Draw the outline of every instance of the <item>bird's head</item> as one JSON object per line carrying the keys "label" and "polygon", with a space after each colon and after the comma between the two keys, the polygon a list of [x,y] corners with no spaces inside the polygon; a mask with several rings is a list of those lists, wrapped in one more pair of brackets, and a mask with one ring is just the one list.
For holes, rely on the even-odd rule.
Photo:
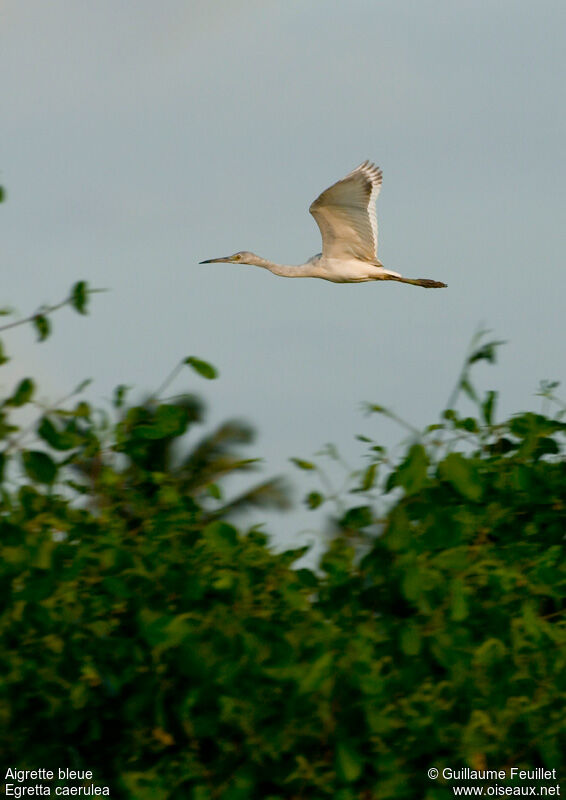
{"label": "bird's head", "polygon": [[223,262],[230,263],[241,263],[254,265],[257,264],[259,257],[248,251],[239,251],[232,255],[223,257],[205,260],[201,262],[201,264],[212,263],[219,263]]}

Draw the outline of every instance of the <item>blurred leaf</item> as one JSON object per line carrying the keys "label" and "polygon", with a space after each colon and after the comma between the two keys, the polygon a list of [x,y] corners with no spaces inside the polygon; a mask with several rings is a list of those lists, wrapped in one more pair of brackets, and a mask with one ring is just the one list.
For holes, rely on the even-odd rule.
{"label": "blurred leaf", "polygon": [[121,774],[121,779],[129,794],[129,797],[139,800],[166,800],[171,796],[169,788],[161,779],[155,768],[152,770],[145,770],[142,772],[125,772]]}
{"label": "blurred leaf", "polygon": [[113,396],[113,406],[116,408],[121,408],[124,406],[126,395],[130,388],[124,384],[120,384],[115,388]]}
{"label": "blurred leaf", "polygon": [[236,528],[224,522],[219,522],[210,523],[203,531],[203,537],[213,548],[223,552],[230,551],[238,545],[238,532]]}
{"label": "blurred leaf", "polygon": [[465,375],[460,382],[460,387],[463,392],[474,402],[478,401],[477,393],[476,392],[469,380]]}
{"label": "blurred leaf", "polygon": [[456,422],[456,428],[472,433],[478,432],[479,428],[478,422],[475,418],[471,417],[468,417],[461,419]]}
{"label": "blurred leaf", "polygon": [[51,569],[53,551],[55,547],[55,542],[51,539],[44,539],[36,552],[33,564],[35,568],[42,570],[47,570]]}
{"label": "blurred leaf", "polygon": [[554,390],[560,386],[560,381],[544,379],[540,381],[539,389],[537,393],[538,396],[548,397],[552,397]]}
{"label": "blurred leaf", "polygon": [[461,579],[455,579],[452,583],[452,593],[451,616],[454,621],[461,622],[468,616],[468,605],[465,593],[464,584]]}
{"label": "blurred leaf", "polygon": [[415,624],[409,623],[405,623],[401,629],[400,640],[401,649],[406,655],[413,656],[418,655],[421,649],[421,635],[419,629]]}
{"label": "blurred leaf", "polygon": [[525,601],[522,610],[522,617],[525,631],[536,640],[539,640],[543,634],[541,621],[535,609],[534,601]]}
{"label": "blurred leaf", "polygon": [[81,418],[88,419],[91,413],[91,408],[89,404],[84,401],[80,401],[76,406],[74,410],[74,415]]}
{"label": "blurred leaf", "polygon": [[[281,510],[285,510],[290,507],[289,494],[286,482],[280,478],[275,478],[256,485],[252,487],[223,505],[217,513],[223,516],[236,512],[240,512],[250,508],[267,508]],[[245,462],[239,462],[233,465],[233,469],[241,469],[245,464]]]}
{"label": "blurred leaf", "polygon": [[162,404],[158,406],[153,419],[147,423],[138,424],[134,429],[135,435],[138,438],[153,440],[175,437],[179,436],[186,431],[187,421],[185,409],[176,405],[168,404]]}
{"label": "blurred leaf", "polygon": [[87,311],[86,309],[88,297],[88,284],[84,281],[80,281],[75,283],[72,289],[70,298],[71,304],[78,313],[86,315]]}
{"label": "blurred leaf", "polygon": [[481,483],[477,468],[471,461],[459,453],[450,453],[439,465],[439,473],[443,479],[448,481],[460,494],[473,501],[479,501],[483,492]]}
{"label": "blurred leaf", "polygon": [[331,676],[332,672],[331,668],[334,660],[334,655],[330,652],[325,652],[313,662],[305,667],[304,673],[300,681],[299,690],[301,694],[307,694],[312,692],[318,690],[325,679]]}
{"label": "blurred leaf", "polygon": [[185,359],[184,363],[192,367],[198,374],[207,379],[210,380],[214,379],[218,377],[218,371],[211,364],[196,357],[190,356]]}
{"label": "blurred leaf", "polygon": [[207,491],[210,496],[217,500],[222,500],[222,493],[220,488],[217,483],[210,483],[207,487]]}
{"label": "blurred leaf", "polygon": [[306,498],[306,503],[309,508],[313,510],[319,507],[325,500],[324,496],[319,492],[313,491],[308,494]]}
{"label": "blurred leaf", "polygon": [[38,435],[48,444],[55,449],[63,451],[68,450],[74,447],[78,444],[76,436],[69,432],[59,430],[48,416],[43,416],[39,424],[37,431]]}
{"label": "blurred leaf", "polygon": [[374,520],[372,510],[369,506],[357,506],[349,509],[342,517],[339,524],[344,529],[355,530],[359,530],[372,525]]}
{"label": "blurred leaf", "polygon": [[366,413],[377,413],[387,415],[391,414],[387,408],[377,404],[367,403],[366,402],[365,407]]}
{"label": "blurred leaf", "polygon": [[38,341],[43,341],[49,336],[51,329],[51,324],[47,316],[43,314],[39,313],[33,317],[33,324],[35,328],[38,335]]}
{"label": "blurred leaf", "polygon": [[28,378],[24,378],[19,384],[12,396],[6,400],[6,405],[17,407],[21,407],[30,401],[33,395],[35,389],[35,385],[32,379]]}
{"label": "blurred leaf", "polygon": [[348,575],[355,557],[355,550],[347,541],[344,537],[337,537],[331,541],[330,546],[323,555],[320,562],[320,568],[333,578],[337,578],[341,580]]}
{"label": "blurred leaf", "polygon": [[2,341],[0,339],[0,365],[2,365],[6,363],[10,360],[5,354],[5,353]]}
{"label": "blurred leaf", "polygon": [[289,460],[299,468],[303,470],[315,470],[316,468],[312,462],[308,461],[298,458],[290,458]]}
{"label": "blurred leaf", "polygon": [[335,461],[340,461],[340,455],[337,446],[333,443],[329,442],[316,454],[318,455],[327,457]]}
{"label": "blurred leaf", "polygon": [[487,425],[491,425],[493,422],[493,415],[496,399],[497,401],[497,392],[493,391],[488,391],[484,400],[482,404],[482,413],[484,421]]}
{"label": "blurred leaf", "polygon": [[405,489],[407,494],[410,495],[420,491],[426,483],[428,479],[427,473],[429,464],[428,456],[424,447],[420,444],[414,444],[410,448],[404,460],[394,472],[389,476],[386,487],[388,491],[396,486],[401,486]]}
{"label": "blurred leaf", "polygon": [[336,749],[336,765],[337,773],[340,779],[346,782],[351,783],[357,780],[361,776],[363,765],[363,761],[359,754],[351,745],[344,742],[338,742]]}
{"label": "blurred leaf", "polygon": [[507,655],[507,649],[502,641],[494,637],[490,637],[484,641],[475,651],[473,659],[474,665],[481,666],[489,666],[502,660]]}
{"label": "blurred leaf", "polygon": [[468,364],[471,365],[481,360],[485,360],[491,363],[495,363],[497,348],[506,343],[504,340],[494,340],[483,345],[471,354],[468,359]]}
{"label": "blurred leaf", "polygon": [[374,486],[376,481],[377,475],[378,467],[377,463],[373,463],[368,466],[363,475],[358,491],[365,492],[370,491]]}
{"label": "blurred leaf", "polygon": [[81,383],[79,383],[75,389],[74,388],[73,394],[79,394],[83,392],[93,381],[91,378],[83,380]]}
{"label": "blurred leaf", "polygon": [[29,478],[34,481],[41,483],[49,484],[54,481],[57,471],[57,466],[50,456],[41,451],[23,451],[21,455],[24,469]]}

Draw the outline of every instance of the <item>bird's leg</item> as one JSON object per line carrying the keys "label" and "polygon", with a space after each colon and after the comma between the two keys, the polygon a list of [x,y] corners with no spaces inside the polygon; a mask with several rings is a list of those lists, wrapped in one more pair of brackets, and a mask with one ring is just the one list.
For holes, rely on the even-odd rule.
{"label": "bird's leg", "polygon": [[401,277],[393,276],[388,276],[387,280],[388,279],[396,281],[414,285],[421,286],[425,288],[445,288],[447,284],[435,280],[419,278],[420,279],[413,279]]}

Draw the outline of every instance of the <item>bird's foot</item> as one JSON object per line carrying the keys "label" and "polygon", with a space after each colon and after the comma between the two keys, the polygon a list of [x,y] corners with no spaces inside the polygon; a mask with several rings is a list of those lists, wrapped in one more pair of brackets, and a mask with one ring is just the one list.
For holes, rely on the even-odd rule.
{"label": "bird's foot", "polygon": [[448,286],[445,283],[429,279],[417,279],[415,282],[420,286],[427,288],[445,288]]}

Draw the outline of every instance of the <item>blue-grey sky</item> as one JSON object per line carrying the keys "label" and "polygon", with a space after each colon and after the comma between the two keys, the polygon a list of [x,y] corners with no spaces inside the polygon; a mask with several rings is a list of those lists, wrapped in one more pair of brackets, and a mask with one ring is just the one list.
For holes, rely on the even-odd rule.
{"label": "blue-grey sky", "polygon": [[[364,399],[390,406],[418,426],[433,421],[451,391],[468,342],[480,323],[508,342],[496,368],[477,371],[482,387],[501,389],[501,415],[538,404],[533,395],[541,378],[564,379],[565,113],[563,100],[566,57],[566,7],[561,0],[433,0],[429,2],[204,0],[124,3],[65,0],[4,0],[0,4],[0,180],[9,196],[1,210],[2,286],[0,305],[11,303],[23,313],[44,301],[58,301],[79,278],[113,291],[95,297],[87,320],[64,310],[55,321],[55,337],[38,347],[30,330],[17,331],[7,342],[23,371],[43,375],[44,393],[56,397],[91,375],[91,399],[101,403],[119,382],[153,390],[180,358],[193,353],[216,364],[221,380],[206,384],[189,373],[172,388],[202,390],[209,403],[211,424],[232,415],[252,420],[259,433],[254,452],[267,458],[267,473],[291,472],[288,456],[309,456],[329,440],[359,464],[356,432],[393,442],[397,435],[377,417],[363,418],[359,406]],[[336,285],[318,280],[285,280],[248,265],[197,265],[202,260],[247,248],[276,261],[299,264],[320,250],[319,232],[307,208],[318,193],[367,158],[384,168],[384,185],[378,201],[381,262],[405,275],[446,281],[448,289],[436,292],[394,283]],[[288,516],[271,526],[291,534],[304,526],[304,515]]]}

